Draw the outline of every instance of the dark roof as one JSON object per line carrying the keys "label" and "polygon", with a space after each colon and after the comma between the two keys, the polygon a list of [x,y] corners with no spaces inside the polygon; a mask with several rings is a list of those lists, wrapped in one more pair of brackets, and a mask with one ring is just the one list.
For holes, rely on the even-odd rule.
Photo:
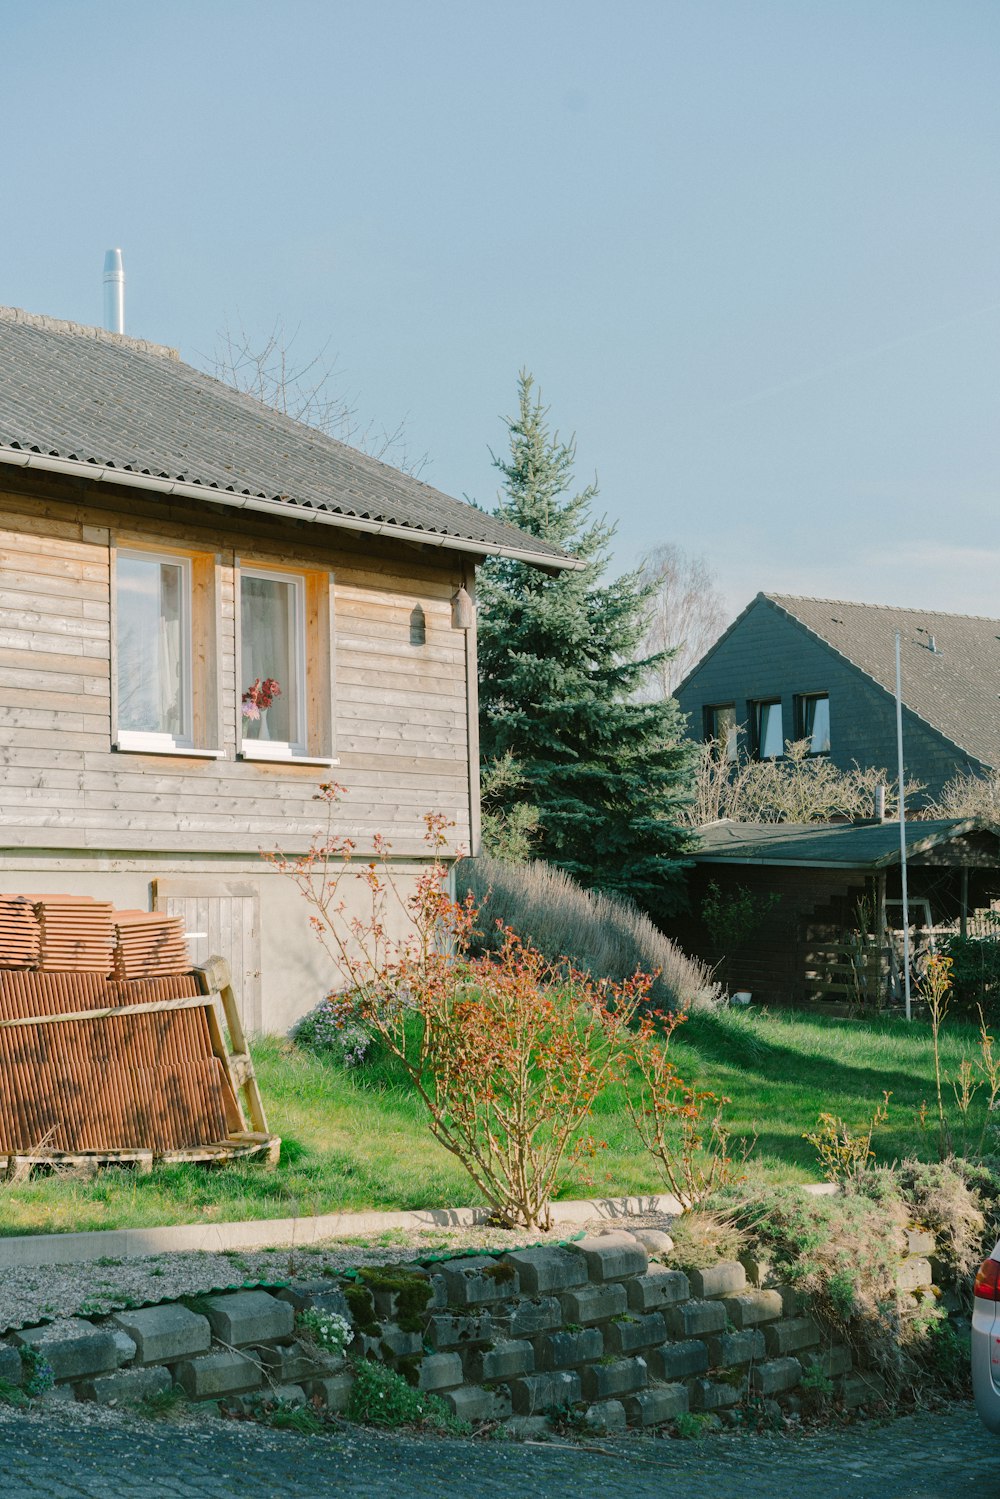
{"label": "dark roof", "polygon": [[205,489],[207,500],[243,495],[287,506],[290,513],[358,521],[358,529],[392,528],[470,542],[469,551],[534,558],[557,567],[578,565],[558,549],[290,418],[181,361],[174,349],[0,307],[0,462],[15,462],[12,450],[113,469],[123,476],[143,475]]}
{"label": "dark roof", "polygon": [[[691,856],[697,863],[729,863],[751,865],[802,865],[872,869],[900,862],[900,834],[898,822],[871,824],[804,824],[782,823],[763,824],[722,821],[698,829],[699,849]],[[973,819],[944,819],[906,822],[907,857],[926,852],[967,833],[987,832],[997,836],[997,829]]]}
{"label": "dark roof", "polygon": [[824,642],[891,696],[895,695],[895,631],[901,632],[902,695],[905,707],[968,756],[988,768],[1000,767],[1000,619],[760,592],[678,686],[679,694],[752,610],[762,605],[775,609]]}

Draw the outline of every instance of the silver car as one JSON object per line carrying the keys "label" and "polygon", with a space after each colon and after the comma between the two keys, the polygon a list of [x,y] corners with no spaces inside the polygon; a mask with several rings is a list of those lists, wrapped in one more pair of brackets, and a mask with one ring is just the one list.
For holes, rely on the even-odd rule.
{"label": "silver car", "polygon": [[971,1342],[971,1356],[974,1397],[978,1414],[984,1425],[993,1433],[1000,1434],[1000,1242],[984,1262],[977,1273],[974,1290]]}

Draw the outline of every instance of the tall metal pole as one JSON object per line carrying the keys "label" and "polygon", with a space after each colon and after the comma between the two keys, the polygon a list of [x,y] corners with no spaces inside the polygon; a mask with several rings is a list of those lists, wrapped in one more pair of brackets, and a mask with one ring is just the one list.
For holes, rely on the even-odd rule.
{"label": "tall metal pole", "polygon": [[895,636],[896,693],[896,718],[898,765],[898,796],[902,898],[902,913],[904,944],[904,980],[905,1014],[908,1021],[912,1018],[911,1003],[911,978],[906,841],[902,715],[901,670],[901,636],[898,630]]}

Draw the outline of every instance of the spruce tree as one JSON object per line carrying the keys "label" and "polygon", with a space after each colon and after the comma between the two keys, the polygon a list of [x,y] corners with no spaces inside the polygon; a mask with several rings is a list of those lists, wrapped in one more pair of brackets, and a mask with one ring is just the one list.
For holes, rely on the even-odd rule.
{"label": "spruce tree", "polygon": [[573,494],[575,444],[550,433],[546,413],[529,374],[521,372],[518,416],[508,420],[509,456],[492,458],[504,479],[496,516],[575,555],[585,567],[553,576],[515,560],[491,559],[481,569],[479,655],[482,753],[487,767],[510,753],[525,779],[525,797],[539,812],[538,856],[566,870],[583,884],[631,897],[656,920],[676,910],[682,899],[681,871],[690,836],[678,826],[678,811],[690,797],[691,753],[682,736],[679,712],[673,700],[640,702],[637,690],[663,657],[636,658],[646,625],[647,588],[635,572],[605,582],[614,528],[592,516],[596,483]]}

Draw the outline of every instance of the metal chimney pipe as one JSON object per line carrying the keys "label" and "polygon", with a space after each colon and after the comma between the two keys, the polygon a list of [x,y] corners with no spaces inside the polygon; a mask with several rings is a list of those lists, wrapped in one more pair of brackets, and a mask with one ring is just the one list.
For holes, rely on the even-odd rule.
{"label": "metal chimney pipe", "polygon": [[883,823],[885,819],[886,788],[884,784],[878,783],[874,789],[874,817],[877,822]]}
{"label": "metal chimney pipe", "polygon": [[116,334],[124,334],[124,306],[125,278],[121,248],[116,248],[106,251],[104,266],[104,326],[106,330]]}

